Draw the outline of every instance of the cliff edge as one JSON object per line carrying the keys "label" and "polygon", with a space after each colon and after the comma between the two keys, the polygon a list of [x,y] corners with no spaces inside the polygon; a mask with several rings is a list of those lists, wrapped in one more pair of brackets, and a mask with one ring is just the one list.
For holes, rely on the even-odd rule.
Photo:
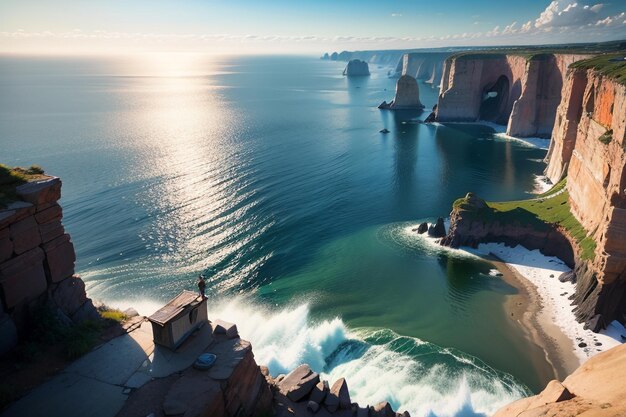
{"label": "cliff edge", "polygon": [[493,417],[519,417],[544,416],[561,417],[578,416],[613,417],[626,415],[626,396],[624,396],[624,386],[620,382],[626,373],[626,345],[621,345],[593,357],[587,361],[561,383],[555,380],[549,382],[545,389],[537,395],[519,400],[499,410]]}

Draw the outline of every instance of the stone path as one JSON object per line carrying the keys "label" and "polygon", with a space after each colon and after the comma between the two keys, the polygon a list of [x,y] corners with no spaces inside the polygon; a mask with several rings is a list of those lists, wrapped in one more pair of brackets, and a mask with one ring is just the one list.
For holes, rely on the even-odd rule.
{"label": "stone path", "polygon": [[141,326],[130,332],[107,342],[79,359],[49,381],[38,387],[9,407],[1,416],[6,417],[53,417],[57,416],[70,417],[113,417],[121,410],[129,394],[154,378],[161,378],[189,367],[211,342],[213,337],[210,325],[206,325],[196,332],[175,352],[154,345],[151,324],[145,320]]}

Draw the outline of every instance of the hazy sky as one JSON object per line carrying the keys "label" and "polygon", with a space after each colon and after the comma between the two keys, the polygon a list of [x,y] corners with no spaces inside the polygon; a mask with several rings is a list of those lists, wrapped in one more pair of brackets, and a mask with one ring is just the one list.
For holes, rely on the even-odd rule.
{"label": "hazy sky", "polygon": [[626,39],[626,3],[622,0],[605,3],[584,3],[573,0],[545,1],[535,0],[316,0],[30,0],[0,0],[0,52],[39,53],[99,53],[149,51],[198,51],[212,53],[318,53],[337,50],[382,49],[474,45],[532,44]]}

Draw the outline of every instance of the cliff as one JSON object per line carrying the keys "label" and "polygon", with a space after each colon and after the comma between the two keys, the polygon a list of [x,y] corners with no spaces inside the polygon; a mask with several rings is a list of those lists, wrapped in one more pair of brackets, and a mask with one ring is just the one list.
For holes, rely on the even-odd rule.
{"label": "cliff", "polygon": [[566,175],[568,179],[567,184],[572,212],[597,243],[594,259],[579,268],[581,275],[578,285],[581,294],[588,294],[577,301],[584,305],[593,304],[579,312],[581,319],[589,319],[591,314],[599,314],[607,320],[617,315],[623,323],[626,312],[626,87],[626,65],[621,56],[603,56],[575,64],[567,76],[563,99],[559,106],[550,149],[547,158],[549,162],[545,173],[554,181]]}
{"label": "cliff", "polygon": [[518,52],[509,54],[495,53],[466,53],[452,56],[445,61],[440,94],[435,115],[437,121],[472,121],[483,120],[507,126],[507,134],[520,137],[536,136],[549,137],[552,131],[557,107],[561,100],[561,92],[567,70],[570,64],[590,56],[583,54],[563,54],[539,53],[525,54]]}
{"label": "cliff", "polygon": [[400,76],[405,75],[409,75],[418,80],[422,80],[426,83],[438,86],[440,85],[443,73],[444,61],[452,54],[449,52],[414,52],[404,54],[398,63],[396,67],[395,75]]}
{"label": "cliff", "polygon": [[508,417],[512,416],[521,417],[541,416],[564,417],[584,415],[589,416],[626,416],[626,398],[623,384],[619,384],[626,372],[626,345],[621,345],[593,357],[587,361],[561,383],[555,380],[551,381],[540,394],[530,397],[521,399],[499,410],[493,417]]}
{"label": "cliff", "polygon": [[41,174],[19,177],[27,171],[1,166],[5,198],[4,205],[0,207],[0,355],[14,347],[19,340],[27,336],[30,330],[33,313],[42,306],[49,307],[59,321],[68,325],[89,320],[98,320],[100,316],[85,292],[85,286],[80,277],[74,274],[75,251],[70,236],[66,233],[61,221],[63,214],[58,202],[61,196],[61,179]]}
{"label": "cliff", "polygon": [[368,76],[370,75],[368,63],[358,59],[354,59],[349,61],[346,67],[343,72],[343,76]]}

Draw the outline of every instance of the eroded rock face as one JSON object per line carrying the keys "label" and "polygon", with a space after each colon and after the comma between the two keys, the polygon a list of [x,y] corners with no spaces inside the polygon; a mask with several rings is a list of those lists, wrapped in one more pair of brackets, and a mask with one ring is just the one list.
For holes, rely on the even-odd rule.
{"label": "eroded rock face", "polygon": [[520,417],[543,416],[565,417],[581,415],[598,416],[619,416],[626,415],[626,397],[624,393],[624,385],[615,381],[620,381],[626,371],[626,345],[621,345],[599,354],[589,359],[561,383],[557,381],[551,381],[540,394],[530,397],[521,399],[499,410],[493,417],[503,417],[516,416]]}
{"label": "eroded rock face", "polygon": [[626,309],[626,150],[626,86],[601,75],[593,70],[576,69],[569,72],[565,85],[564,95],[558,110],[548,158],[549,163],[545,173],[554,182],[567,175],[567,185],[573,214],[592,235],[597,245],[594,260],[577,265],[577,315],[581,321],[588,321],[599,314],[604,325],[616,318],[622,320]]}
{"label": "eroded rock face", "polygon": [[[99,320],[99,315],[92,302],[86,296],[83,282],[74,272],[75,252],[70,236],[65,233],[62,223],[62,210],[57,202],[61,195],[61,179],[54,177],[49,177],[44,179],[18,186],[15,191],[22,200],[11,203],[8,207],[0,210],[0,292],[2,301],[0,314],[4,319],[3,329],[15,328],[18,335],[25,336],[28,332],[31,311],[35,308],[46,305],[66,324],[78,323],[87,320]],[[3,352],[8,349],[3,345]]]}
{"label": "eroded rock face", "polygon": [[507,126],[507,134],[520,137],[531,136],[549,137],[552,131],[557,107],[561,100],[561,90],[567,69],[571,64],[589,56],[573,54],[543,54],[530,57],[500,54],[467,54],[447,59],[444,66],[441,91],[435,116],[436,121],[467,121],[486,120]]}
{"label": "eroded rock face", "polygon": [[369,67],[367,63],[358,59],[353,59],[348,62],[346,67],[343,72],[343,75],[348,76],[369,76],[370,74]]}

